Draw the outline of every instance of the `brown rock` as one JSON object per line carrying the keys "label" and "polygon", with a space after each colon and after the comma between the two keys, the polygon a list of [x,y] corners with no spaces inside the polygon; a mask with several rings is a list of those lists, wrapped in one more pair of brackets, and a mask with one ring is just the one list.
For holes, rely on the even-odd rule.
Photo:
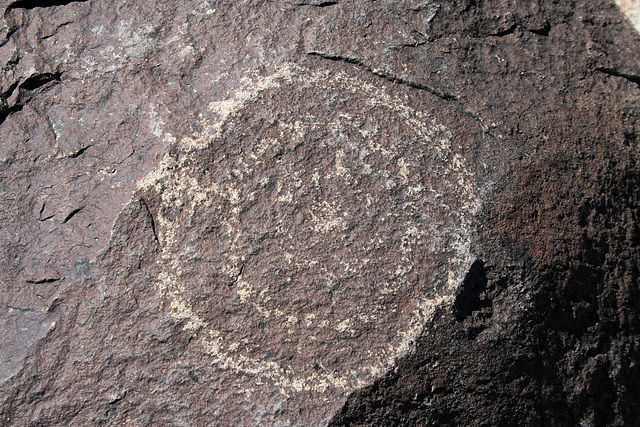
{"label": "brown rock", "polygon": [[638,172],[640,38],[612,3],[406,2],[192,2],[12,1],[3,3],[0,55],[4,71],[0,85],[0,275],[1,279],[0,414],[6,425],[167,424],[204,425],[600,425],[633,423],[637,419],[638,293]]}

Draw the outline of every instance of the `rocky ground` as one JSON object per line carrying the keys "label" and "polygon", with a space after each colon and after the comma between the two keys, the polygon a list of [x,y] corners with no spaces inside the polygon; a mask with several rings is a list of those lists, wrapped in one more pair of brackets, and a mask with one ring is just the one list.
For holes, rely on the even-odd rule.
{"label": "rocky ground", "polygon": [[640,36],[613,2],[407,1],[134,1],[4,0],[0,32],[0,320],[0,425],[634,425],[640,417],[638,355],[640,351],[639,226]]}

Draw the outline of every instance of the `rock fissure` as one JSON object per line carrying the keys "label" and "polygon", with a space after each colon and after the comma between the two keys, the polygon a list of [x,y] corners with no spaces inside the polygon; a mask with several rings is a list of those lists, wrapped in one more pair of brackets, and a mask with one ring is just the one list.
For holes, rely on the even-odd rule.
{"label": "rock fissure", "polygon": [[635,84],[640,88],[640,75],[636,74],[625,73],[613,68],[603,67],[599,67],[595,70],[605,74],[610,75],[616,77],[620,77],[625,79]]}
{"label": "rock fissure", "polygon": [[88,0],[13,0],[15,1],[10,1],[6,7],[6,12],[12,9],[24,9],[28,10],[38,8],[46,8],[67,5],[76,2],[84,2]]}
{"label": "rock fissure", "polygon": [[307,54],[316,56],[333,61],[339,61],[355,65],[375,75],[394,83],[404,85],[415,89],[424,90],[446,101],[456,101],[460,98],[454,94],[445,92],[437,88],[424,84],[404,79],[398,76],[390,75],[382,70],[370,68],[363,62],[356,58],[347,57],[343,56],[330,54],[321,52],[307,51]]}

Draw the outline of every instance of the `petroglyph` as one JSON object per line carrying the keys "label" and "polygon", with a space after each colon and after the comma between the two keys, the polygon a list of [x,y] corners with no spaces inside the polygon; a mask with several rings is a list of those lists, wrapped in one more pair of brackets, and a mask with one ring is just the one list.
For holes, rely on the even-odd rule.
{"label": "petroglyph", "polygon": [[[329,389],[348,391],[364,386],[394,366],[395,359],[411,351],[414,341],[438,305],[450,302],[454,291],[471,262],[469,227],[480,205],[473,192],[474,179],[457,147],[452,131],[437,122],[432,113],[411,108],[403,97],[345,72],[314,71],[288,64],[272,76],[249,78],[234,99],[211,104],[200,133],[184,139],[140,185],[146,200],[155,200],[160,248],[158,286],[170,314],[197,338],[218,368],[235,370],[276,385],[283,394],[304,389],[322,393]],[[300,94],[295,100],[287,97],[293,92]]]}

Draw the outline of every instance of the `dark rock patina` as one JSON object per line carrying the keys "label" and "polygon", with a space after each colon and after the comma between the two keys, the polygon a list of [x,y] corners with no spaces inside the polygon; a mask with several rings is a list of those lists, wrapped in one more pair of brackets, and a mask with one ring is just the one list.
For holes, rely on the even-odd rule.
{"label": "dark rock patina", "polygon": [[640,416],[637,356],[640,349],[638,138],[640,130],[640,37],[612,2],[262,1],[239,3],[207,1],[178,2],[3,1],[0,28],[0,281],[0,412],[2,425],[328,425],[632,425]]}

